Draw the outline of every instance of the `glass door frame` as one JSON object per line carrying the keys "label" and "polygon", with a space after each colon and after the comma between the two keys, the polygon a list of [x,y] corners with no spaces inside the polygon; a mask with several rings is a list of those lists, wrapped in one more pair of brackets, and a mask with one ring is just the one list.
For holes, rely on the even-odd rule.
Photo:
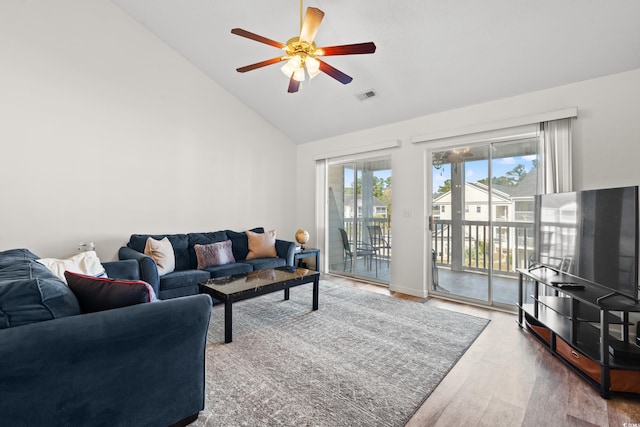
{"label": "glass door frame", "polygon": [[[427,256],[426,268],[427,288],[429,293],[443,298],[466,302],[484,306],[494,306],[493,301],[492,282],[493,268],[488,269],[486,284],[486,299],[478,299],[450,293],[446,291],[440,291],[432,285],[437,271],[437,256]],[[456,144],[439,144],[428,148],[425,152],[425,165],[426,189],[433,189],[433,153],[458,150],[462,151],[468,148],[489,147],[487,151],[487,175],[492,177],[492,160],[491,143],[484,141],[479,142]],[[425,197],[426,201],[427,222],[425,242],[425,254],[433,254],[433,227],[435,227],[432,192],[428,192],[429,196]],[[491,192],[493,187],[489,179],[487,203],[489,219],[491,220],[492,204]],[[464,178],[465,172],[465,162],[463,161],[458,166],[457,174],[463,177],[459,183],[464,186],[466,182]],[[489,231],[489,246],[493,248],[493,233]],[[489,265],[493,266],[493,251],[489,251]],[[455,183],[451,176],[452,193],[454,193]],[[462,203],[463,211],[466,204],[464,199]],[[465,196],[464,190],[456,190],[461,192]],[[462,247],[462,254],[464,254],[464,247]]]}
{"label": "glass door frame", "polygon": [[[380,254],[371,247],[369,232],[364,226],[379,222],[378,213],[374,202],[362,197],[361,207],[358,197],[361,192],[368,191],[375,198],[373,191],[375,172],[389,170],[389,176],[392,177],[392,154],[372,153],[338,159],[328,159],[326,165],[325,213],[327,234],[326,244],[327,250],[327,271],[333,274],[349,276],[389,286],[390,282],[391,262],[390,252],[384,266],[379,258]],[[347,217],[345,213],[345,193],[347,179],[353,179],[353,190],[351,214],[353,221],[351,228],[345,226]],[[343,240],[335,231],[338,226],[346,232],[352,255],[349,259],[345,254],[341,265],[335,251],[342,251]],[[340,175],[344,178],[340,189],[341,197],[337,194],[337,182],[331,171],[335,166],[342,169]],[[387,161],[389,167],[370,170],[365,166]],[[371,264],[371,271],[361,271],[365,268],[363,261]],[[345,169],[352,169],[352,176],[346,178]],[[389,219],[389,212],[384,208],[384,217]],[[364,179],[365,172],[369,174],[369,179]],[[340,216],[342,226],[336,223]],[[366,210],[369,214],[360,214]],[[336,243],[340,238],[340,245]],[[343,265],[342,270],[337,267]]]}
{"label": "glass door frame", "polygon": [[[468,138],[464,141],[441,143],[434,143],[424,150],[425,182],[425,216],[427,224],[425,228],[425,254],[431,254],[425,257],[425,270],[424,275],[426,288],[428,293],[442,298],[465,302],[511,312],[515,311],[515,305],[494,300],[494,251],[490,249],[488,263],[490,267],[487,272],[487,297],[486,301],[438,290],[434,285],[434,280],[438,279],[437,261],[433,255],[433,231],[435,224],[433,218],[434,212],[432,187],[434,183],[433,174],[434,169],[433,154],[444,151],[468,148],[475,148],[484,146],[488,147],[487,162],[487,175],[493,179],[493,165],[494,161],[493,145],[502,142],[507,143],[532,138],[537,138],[539,134],[531,132],[524,135],[520,134],[492,139],[478,138],[474,141]],[[498,221],[493,217],[493,186],[492,179],[488,179],[488,228],[489,232],[488,240],[490,248],[494,248],[494,223]]]}

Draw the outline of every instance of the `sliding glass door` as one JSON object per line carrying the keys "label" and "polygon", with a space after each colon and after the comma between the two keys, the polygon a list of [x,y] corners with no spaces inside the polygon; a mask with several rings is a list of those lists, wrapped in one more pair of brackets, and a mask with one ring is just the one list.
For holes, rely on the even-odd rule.
{"label": "sliding glass door", "polygon": [[532,249],[533,213],[533,197],[537,193],[538,173],[538,137],[531,137],[509,141],[471,145],[464,147],[452,147],[431,152],[431,181],[432,185],[430,230],[431,236],[431,292],[488,305],[514,305],[517,300],[517,268],[525,267]]}
{"label": "sliding glass door", "polygon": [[329,272],[358,277],[386,284],[390,282],[392,241],[391,212],[391,161],[389,157],[383,157],[330,164],[328,168],[328,246]]}

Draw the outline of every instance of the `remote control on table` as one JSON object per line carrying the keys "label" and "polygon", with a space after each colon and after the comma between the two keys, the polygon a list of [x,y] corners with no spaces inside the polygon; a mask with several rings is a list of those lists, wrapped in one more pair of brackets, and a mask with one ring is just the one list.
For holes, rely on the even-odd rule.
{"label": "remote control on table", "polygon": [[552,285],[561,289],[574,289],[578,290],[581,289],[585,289],[585,285],[579,284],[575,282],[560,282],[554,281],[550,283],[552,284]]}

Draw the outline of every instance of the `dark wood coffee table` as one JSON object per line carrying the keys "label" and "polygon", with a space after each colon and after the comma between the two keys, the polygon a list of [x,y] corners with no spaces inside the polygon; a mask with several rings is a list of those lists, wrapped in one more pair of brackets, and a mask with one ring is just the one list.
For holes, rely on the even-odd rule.
{"label": "dark wood coffee table", "polygon": [[252,298],[274,292],[284,290],[284,299],[289,301],[289,288],[313,282],[312,310],[318,310],[319,288],[319,272],[302,268],[290,269],[286,267],[276,267],[278,268],[259,270],[244,274],[214,279],[199,283],[200,293],[205,293],[225,303],[225,343],[232,343],[232,303]]}

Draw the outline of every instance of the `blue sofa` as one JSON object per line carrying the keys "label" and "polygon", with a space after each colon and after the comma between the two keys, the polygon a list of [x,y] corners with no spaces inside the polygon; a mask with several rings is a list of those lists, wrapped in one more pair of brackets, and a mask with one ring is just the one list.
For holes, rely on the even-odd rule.
{"label": "blue sofa", "polygon": [[[169,299],[198,293],[198,283],[209,279],[240,274],[262,269],[294,265],[295,243],[277,239],[275,243],[278,258],[259,258],[247,260],[248,249],[248,239],[246,233],[229,230],[182,234],[151,235],[147,234],[133,234],[125,247],[119,248],[119,260],[135,259],[139,262],[141,279],[150,284],[154,289],[159,299]],[[197,244],[203,245],[226,241],[231,240],[235,263],[214,266],[199,270],[194,247]],[[148,237],[158,240],[168,238],[173,247],[175,258],[175,270],[160,277],[155,261],[151,257],[144,254],[145,245]],[[249,230],[257,233],[264,233],[264,228],[260,227]]]}
{"label": "blue sofa", "polygon": [[[40,258],[25,248],[0,252],[0,381],[0,424],[10,426],[155,426],[185,425],[196,419],[198,412],[204,408],[204,364],[206,337],[212,301],[205,295],[142,304],[85,314],[81,314],[78,301],[67,285],[44,266],[34,260]],[[139,267],[136,261],[117,261],[103,263],[108,276],[124,279],[139,279]]]}

